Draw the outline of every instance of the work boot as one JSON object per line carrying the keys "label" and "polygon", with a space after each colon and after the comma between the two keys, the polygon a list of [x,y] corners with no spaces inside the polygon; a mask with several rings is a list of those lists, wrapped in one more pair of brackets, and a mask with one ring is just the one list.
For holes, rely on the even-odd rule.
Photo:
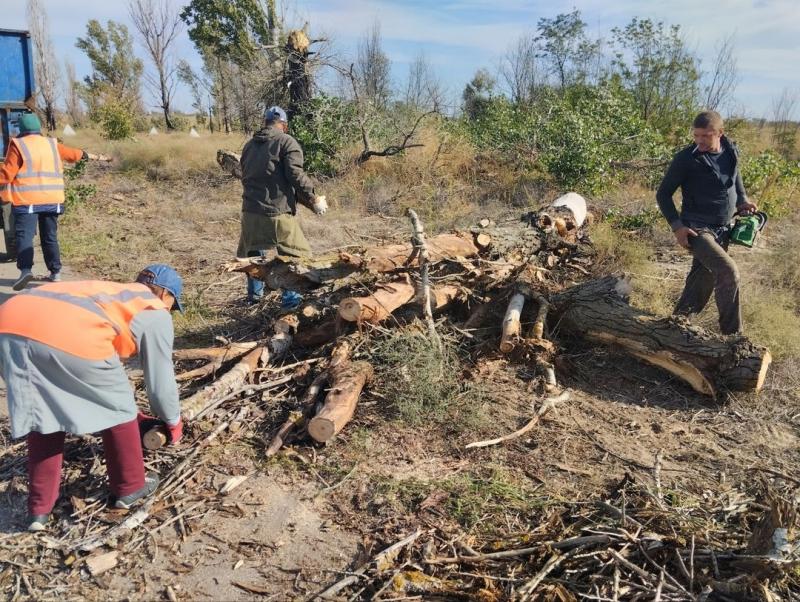
{"label": "work boot", "polygon": [[52,272],[47,276],[44,279],[50,282],[59,282],[61,281],[61,277],[60,272]]}
{"label": "work boot", "polygon": [[31,270],[22,270],[19,277],[12,286],[13,291],[21,291],[32,281],[34,277]]}
{"label": "work boot", "polygon": [[133,504],[140,500],[153,494],[157,488],[160,480],[156,473],[148,473],[145,478],[145,484],[141,489],[125,496],[119,497],[115,502],[114,507],[120,509],[130,509]]}
{"label": "work boot", "polygon": [[41,515],[29,515],[28,520],[28,531],[37,532],[45,530],[50,519],[50,514],[43,514]]}
{"label": "work boot", "polygon": [[16,254],[8,253],[0,253],[0,263],[6,263],[14,261],[17,259]]}

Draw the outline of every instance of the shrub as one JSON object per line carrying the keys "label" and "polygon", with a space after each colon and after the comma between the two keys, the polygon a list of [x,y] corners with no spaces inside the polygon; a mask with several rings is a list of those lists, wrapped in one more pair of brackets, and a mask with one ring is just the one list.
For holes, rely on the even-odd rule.
{"label": "shrub", "polygon": [[84,173],[87,162],[86,160],[81,160],[72,167],[64,169],[65,191],[65,212],[73,209],[79,204],[92,199],[96,193],[96,187],[91,184],[81,184],[73,182]]}
{"label": "shrub", "polygon": [[358,129],[355,110],[352,104],[338,98],[322,95],[311,100],[307,106],[307,112],[303,115],[297,115],[293,118],[291,133],[299,141],[304,152],[306,169],[312,173],[329,176],[335,175],[341,159],[341,152],[358,140]]}
{"label": "shrub", "polygon": [[743,155],[741,171],[745,189],[749,195],[757,198],[761,210],[774,217],[786,216],[797,202],[796,195],[800,186],[800,165],[791,163],[772,150],[766,150],[754,156]]}
{"label": "shrub", "polygon": [[[669,156],[669,148],[662,136],[641,119],[629,93],[610,83],[594,87],[574,86],[562,92],[543,90],[534,106],[515,105],[505,98],[493,98],[490,106],[476,119],[465,121],[464,128],[479,149],[503,153],[530,168],[541,166],[562,188],[595,194],[620,181],[621,173],[614,164],[641,158],[663,158]],[[644,173],[646,179],[653,181],[662,174],[654,171]]]}
{"label": "shrub", "polygon": [[134,129],[134,116],[125,104],[113,101],[110,101],[97,109],[96,119],[100,125],[104,136],[111,140],[121,140],[129,138],[133,135]]}

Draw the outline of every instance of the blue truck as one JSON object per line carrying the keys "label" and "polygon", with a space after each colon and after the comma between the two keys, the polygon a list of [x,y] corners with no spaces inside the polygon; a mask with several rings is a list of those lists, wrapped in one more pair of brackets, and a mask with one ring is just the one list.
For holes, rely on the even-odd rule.
{"label": "blue truck", "polygon": [[35,82],[31,39],[29,31],[0,29],[0,126],[2,130],[2,156],[5,156],[9,139],[17,133],[17,120],[20,115],[30,111],[34,104]]}
{"label": "blue truck", "polygon": [[[18,133],[17,123],[20,115],[30,111],[34,106],[35,83],[31,37],[28,31],[0,29],[0,128],[2,132],[2,154],[0,160],[5,156],[10,138]],[[1,215],[6,252],[5,256],[6,260],[14,258],[16,254],[13,219],[10,205],[3,203]]]}

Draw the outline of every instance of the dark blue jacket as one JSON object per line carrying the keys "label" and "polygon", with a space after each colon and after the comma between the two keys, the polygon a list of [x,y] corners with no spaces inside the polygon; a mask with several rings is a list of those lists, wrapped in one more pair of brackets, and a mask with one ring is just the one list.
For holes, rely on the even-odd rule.
{"label": "dark blue jacket", "polygon": [[[693,144],[679,151],[673,159],[658,189],[656,196],[660,210],[674,230],[688,222],[710,226],[722,226],[730,224],[738,207],[747,202],[747,198],[739,169],[739,153],[735,145],[723,136],[722,141],[722,148],[733,155],[733,173],[730,179],[720,177],[705,154],[698,151],[697,145]],[[682,194],[681,211],[679,215],[672,197],[674,193],[680,186]]]}

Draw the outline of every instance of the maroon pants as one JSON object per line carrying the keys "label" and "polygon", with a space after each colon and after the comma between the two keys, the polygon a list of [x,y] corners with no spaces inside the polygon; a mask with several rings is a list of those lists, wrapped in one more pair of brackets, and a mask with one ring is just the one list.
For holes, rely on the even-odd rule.
{"label": "maroon pants", "polygon": [[[44,435],[37,432],[30,432],[27,437],[28,450],[29,495],[28,506],[30,515],[42,515],[51,513],[59,494],[65,433],[59,432]],[[143,488],[145,481],[145,474],[140,436],[137,420],[135,420],[101,431],[111,493],[118,497],[124,496]]]}

